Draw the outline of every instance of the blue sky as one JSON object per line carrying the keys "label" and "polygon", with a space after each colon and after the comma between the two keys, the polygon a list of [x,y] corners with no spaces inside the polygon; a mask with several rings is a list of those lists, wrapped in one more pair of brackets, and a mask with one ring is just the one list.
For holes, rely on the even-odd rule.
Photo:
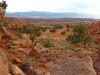
{"label": "blue sky", "polygon": [[4,0],[6,1],[8,5],[7,10],[8,12],[12,12],[27,11],[43,11],[58,12],[78,12],[82,13],[80,12],[85,13],[94,14],[99,15],[100,13],[100,0]]}

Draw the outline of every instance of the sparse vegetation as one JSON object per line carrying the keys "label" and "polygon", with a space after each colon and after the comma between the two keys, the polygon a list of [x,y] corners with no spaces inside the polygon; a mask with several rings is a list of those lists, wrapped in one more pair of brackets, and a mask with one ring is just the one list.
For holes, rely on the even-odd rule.
{"label": "sparse vegetation", "polygon": [[62,26],[63,25],[57,24],[52,28],[57,29],[62,29],[64,27]]}
{"label": "sparse vegetation", "polygon": [[[14,60],[9,58],[8,58],[10,63],[14,63],[13,62],[17,63],[21,63],[22,64],[18,65],[17,66],[23,71],[25,70],[21,68],[24,67],[24,68],[28,66],[27,70],[27,74],[26,73],[25,71],[25,75],[31,75],[33,71],[30,67],[31,67],[38,70],[39,69],[40,69],[39,67],[43,68],[43,71],[48,69],[52,70],[52,65],[56,65],[56,63],[59,67],[59,63],[62,63],[67,61],[65,60],[70,60],[71,58],[76,57],[81,58],[86,55],[90,55],[92,58],[93,60],[97,55],[97,51],[98,53],[100,42],[99,44],[100,39],[98,39],[100,36],[97,32],[97,35],[95,37],[91,37],[94,39],[92,41],[88,42],[90,39],[90,37],[88,37],[85,30],[87,29],[82,25],[74,26],[72,27],[74,28],[69,27],[69,25],[67,26],[61,21],[65,20],[63,18],[60,22],[62,23],[56,22],[63,25],[61,26],[65,26],[64,27],[63,29],[58,29],[63,27],[56,27],[52,25],[55,25],[56,23],[51,24],[51,22],[49,22],[51,26],[50,25],[50,29],[54,29],[56,33],[52,32],[53,33],[50,33],[48,28],[47,28],[45,23],[41,22],[40,21],[38,25],[36,21],[33,22],[36,23],[32,26],[33,25],[27,25],[22,23],[22,25],[18,24],[12,23],[11,22],[15,21],[14,18],[10,20],[8,21],[7,19],[7,21],[10,26],[8,26],[7,27],[5,19],[3,22],[5,22],[5,25],[4,24],[4,23],[1,23],[0,27],[4,26],[7,28],[7,33],[8,31],[10,35],[6,36],[2,36],[4,35],[4,28],[0,28],[0,32],[1,38],[0,45],[2,49],[4,49],[8,57],[11,56],[16,58]],[[69,31],[67,32],[66,28],[69,28]],[[14,33],[15,31],[17,36],[14,35]],[[66,43],[66,36],[68,41]],[[43,27],[41,23],[43,23],[44,26]],[[21,61],[22,58],[23,62],[22,62]],[[88,36],[91,36],[91,32],[90,35]],[[48,21],[48,19],[45,20]],[[33,64],[35,66],[32,66]],[[60,19],[55,19],[58,20]],[[97,27],[99,26],[94,26]],[[72,32],[73,29],[73,34]],[[94,42],[96,43],[91,43]],[[42,61],[40,60],[43,59]],[[45,61],[46,59],[46,63]],[[26,64],[27,66],[25,66]],[[29,72],[30,72],[29,74],[28,73]],[[9,20],[9,17],[8,18]],[[48,24],[47,25],[48,27]],[[41,27],[38,27],[39,26]],[[78,43],[79,42],[81,43]],[[89,43],[86,43],[87,42]],[[78,44],[75,44],[76,43]],[[27,54],[28,53],[30,54]],[[53,64],[50,64],[51,63]],[[42,72],[42,69],[41,70]]]}
{"label": "sparse vegetation", "polygon": [[66,33],[66,31],[62,31],[61,34],[61,35],[65,35]]}
{"label": "sparse vegetation", "polygon": [[76,51],[78,52],[84,50],[83,48],[77,48]]}
{"label": "sparse vegetation", "polygon": [[8,28],[8,23],[3,23],[3,26],[6,28]]}
{"label": "sparse vegetation", "polygon": [[90,41],[90,37],[87,37],[85,30],[86,30],[86,27],[82,25],[77,25],[79,26],[74,27],[73,34],[69,35],[67,38],[68,42],[69,41],[73,44],[81,42],[84,42],[85,43]]}
{"label": "sparse vegetation", "polygon": [[50,32],[55,33],[56,31],[56,29],[52,28],[51,27]]}
{"label": "sparse vegetation", "polygon": [[23,27],[23,32],[26,33],[28,28],[28,26],[24,25],[23,25],[22,29]]}
{"label": "sparse vegetation", "polygon": [[50,29],[50,27],[45,27],[39,26],[38,28],[42,30],[44,32],[48,29]]}
{"label": "sparse vegetation", "polygon": [[23,37],[21,33],[18,33],[18,38],[20,39],[24,38]]}
{"label": "sparse vegetation", "polygon": [[70,25],[68,24],[67,23],[66,28],[70,28]]}
{"label": "sparse vegetation", "polygon": [[49,47],[53,47],[54,45],[53,44],[53,40],[50,38],[48,36],[43,45],[43,46],[47,48]]}
{"label": "sparse vegetation", "polygon": [[37,36],[35,36],[31,34],[30,35],[30,39],[32,43],[33,43],[36,37]]}

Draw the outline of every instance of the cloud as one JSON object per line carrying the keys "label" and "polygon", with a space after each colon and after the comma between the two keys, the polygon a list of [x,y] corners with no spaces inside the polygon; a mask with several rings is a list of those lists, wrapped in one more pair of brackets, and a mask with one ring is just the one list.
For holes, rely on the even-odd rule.
{"label": "cloud", "polygon": [[40,11],[49,11],[54,12],[52,11],[61,12],[81,12],[85,13],[98,14],[100,13],[100,3],[99,5],[100,1],[100,0],[6,0],[8,4],[7,12],[8,11],[35,11],[33,10]]}
{"label": "cloud", "polygon": [[98,0],[91,0],[93,1],[89,0],[70,0],[67,6],[66,4],[64,7],[61,7],[57,9],[58,11],[69,12],[80,12],[84,13],[97,14],[97,15],[100,14],[100,3],[99,5],[100,1]]}

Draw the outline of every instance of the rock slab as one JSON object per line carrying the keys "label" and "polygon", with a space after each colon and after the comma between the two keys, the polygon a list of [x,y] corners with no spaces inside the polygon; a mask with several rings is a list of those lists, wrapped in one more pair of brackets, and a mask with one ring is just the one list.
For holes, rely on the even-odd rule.
{"label": "rock slab", "polygon": [[85,57],[78,59],[80,58],[76,59],[72,59],[68,61],[67,62],[62,64],[62,65],[56,67],[52,70],[51,75],[97,75],[94,69],[93,70],[92,58],[91,60],[90,56],[85,56]]}
{"label": "rock slab", "polygon": [[8,68],[8,60],[5,54],[1,48],[0,49],[0,75],[8,75],[8,71],[9,73]]}

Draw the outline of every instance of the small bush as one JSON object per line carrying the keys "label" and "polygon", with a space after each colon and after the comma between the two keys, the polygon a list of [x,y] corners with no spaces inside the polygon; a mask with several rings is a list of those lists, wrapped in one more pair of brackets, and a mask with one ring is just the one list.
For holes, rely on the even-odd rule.
{"label": "small bush", "polygon": [[60,46],[56,48],[59,50],[67,50],[69,47],[65,45],[64,46]]}
{"label": "small bush", "polygon": [[42,34],[41,31],[35,31],[34,36],[37,36],[38,37]]}
{"label": "small bush", "polygon": [[77,48],[76,52],[77,51],[78,52],[84,50],[83,48]]}
{"label": "small bush", "polygon": [[44,43],[43,46],[47,48],[49,47],[53,47],[54,43],[53,45],[53,40],[49,38],[47,38]]}
{"label": "small bush", "polygon": [[22,27],[18,27],[17,31],[20,32],[22,32],[23,28]]}
{"label": "small bush", "polygon": [[33,43],[36,37],[35,36],[31,34],[30,37],[31,42]]}
{"label": "small bush", "polygon": [[24,25],[23,25],[22,29],[23,27],[23,32],[26,33],[28,28],[28,26]]}
{"label": "small bush", "polygon": [[70,25],[68,24],[67,23],[66,28],[70,28]]}
{"label": "small bush", "polygon": [[42,31],[45,32],[47,28],[45,26],[44,28],[43,26]]}
{"label": "small bush", "polygon": [[71,42],[73,44],[77,43],[82,42],[86,43],[90,41],[91,39],[89,36],[88,38],[85,31],[86,29],[86,27],[82,25],[77,25],[79,26],[74,27],[73,34],[69,35],[66,40],[67,40]]}
{"label": "small bush", "polygon": [[56,29],[52,28],[51,27],[50,32],[55,33],[56,31]]}
{"label": "small bush", "polygon": [[53,27],[55,29],[62,29],[64,27],[62,25],[58,24]]}
{"label": "small bush", "polygon": [[3,26],[6,28],[8,28],[8,23],[3,23]]}
{"label": "small bush", "polygon": [[26,33],[31,34],[32,34],[33,30],[31,28],[27,28],[27,29]]}
{"label": "small bush", "polygon": [[61,34],[61,35],[65,35],[66,33],[66,31],[62,31]]}
{"label": "small bush", "polygon": [[23,37],[21,33],[18,34],[19,39],[22,39]]}

